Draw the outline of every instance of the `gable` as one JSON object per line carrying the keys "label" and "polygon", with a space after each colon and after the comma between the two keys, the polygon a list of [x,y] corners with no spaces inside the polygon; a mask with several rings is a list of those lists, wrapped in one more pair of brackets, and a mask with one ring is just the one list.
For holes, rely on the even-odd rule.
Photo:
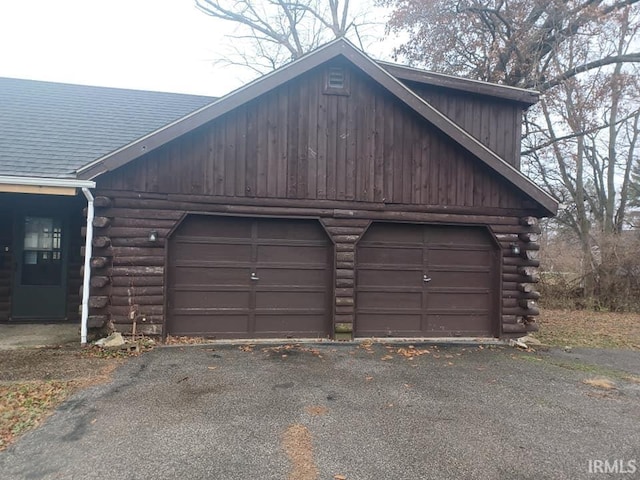
{"label": "gable", "polygon": [[516,168],[520,169],[521,137],[521,130],[523,111],[523,105],[512,101],[448,89],[438,88],[420,83],[404,81],[404,83],[421,98],[444,114],[480,142],[498,155],[508,163]]}
{"label": "gable", "polygon": [[[338,60],[315,68],[261,96],[139,158],[133,162],[98,179],[98,188],[182,194],[348,201],[403,204],[524,209],[528,206],[520,193],[447,136],[349,63]],[[323,94],[326,68],[342,66],[349,79],[350,95]]]}
{"label": "gable", "polygon": [[558,204],[553,198],[515,168],[506,162],[446,116],[430,105],[344,39],[338,39],[290,64],[263,77],[216,102],[193,113],[176,122],[122,148],[78,170],[78,177],[84,179],[92,179],[118,168],[139,157],[168,143],[186,133],[194,130],[211,121],[221,117],[237,108],[263,96],[287,82],[301,76],[315,68],[332,60],[345,59],[392,95],[401,103],[408,107],[468,152],[475,156],[498,175],[537,204],[542,216],[555,214]]}

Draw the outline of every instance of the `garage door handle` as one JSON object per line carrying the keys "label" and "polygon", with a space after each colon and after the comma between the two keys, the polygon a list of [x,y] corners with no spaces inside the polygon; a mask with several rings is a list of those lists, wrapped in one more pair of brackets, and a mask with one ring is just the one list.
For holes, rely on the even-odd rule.
{"label": "garage door handle", "polygon": [[259,279],[259,277],[255,274],[257,273],[252,272],[251,275],[250,279],[254,281],[260,280]]}
{"label": "garage door handle", "polygon": [[423,282],[427,283],[431,281],[433,279],[427,276],[428,275],[423,275]]}

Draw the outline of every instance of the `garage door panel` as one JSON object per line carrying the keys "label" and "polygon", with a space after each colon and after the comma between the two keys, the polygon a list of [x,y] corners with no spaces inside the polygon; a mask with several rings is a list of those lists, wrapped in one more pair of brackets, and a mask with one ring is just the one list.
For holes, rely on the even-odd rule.
{"label": "garage door panel", "polygon": [[415,313],[403,314],[395,312],[383,313],[363,312],[358,315],[356,323],[356,327],[359,336],[399,336],[398,333],[409,336],[418,336],[422,328],[421,324],[422,318],[421,313]]}
{"label": "garage door panel", "polygon": [[363,303],[369,308],[388,308],[393,305],[393,310],[401,309],[414,308],[420,310],[422,303],[422,292],[401,292],[367,291],[359,291],[357,299],[359,303]]}
{"label": "garage door panel", "polygon": [[429,250],[428,263],[430,267],[433,266],[481,266],[485,267],[491,263],[491,251],[486,249],[475,249],[471,250],[467,248],[461,248],[449,249],[441,247],[435,247],[429,246]]}
{"label": "garage door panel", "polygon": [[415,229],[415,225],[396,223],[375,223],[370,227],[362,241],[365,243],[369,242],[373,243],[378,242],[422,245],[423,241],[423,231]]}
{"label": "garage door panel", "polygon": [[213,285],[222,284],[249,285],[251,272],[251,267],[246,267],[234,268],[230,266],[225,266],[201,265],[196,267],[194,266],[187,267],[181,266],[175,266],[170,268],[169,274],[173,285]]}
{"label": "garage door panel", "polygon": [[282,268],[256,267],[256,273],[260,279],[259,282],[260,287],[271,286],[322,286],[327,291],[328,289],[327,284],[330,271],[324,266],[306,265],[299,268],[301,269]]}
{"label": "garage door panel", "polygon": [[445,226],[430,225],[425,228],[424,235],[424,240],[431,244],[469,245],[488,245],[488,234],[486,230],[481,228],[473,227]]}
{"label": "garage door panel", "polygon": [[258,258],[263,262],[287,264],[300,264],[317,263],[325,266],[327,262],[327,246],[322,244],[315,246],[294,245],[258,245]]}
{"label": "garage door panel", "polygon": [[314,241],[323,240],[326,235],[321,225],[316,220],[299,220],[295,221],[275,219],[257,220],[257,238],[261,240],[264,239],[278,239],[289,240],[293,239]]}
{"label": "garage door panel", "polygon": [[385,246],[372,247],[367,245],[362,245],[358,250],[358,261],[360,266],[381,265],[422,265],[422,248],[416,249],[417,248],[402,247],[392,248]]}
{"label": "garage door panel", "polygon": [[172,326],[170,334],[174,335],[197,336],[221,338],[246,338],[246,333],[249,329],[249,313],[231,314],[218,313],[215,315],[205,312],[184,312],[178,311],[173,313],[172,318]]}
{"label": "garage door panel", "polygon": [[359,269],[357,276],[358,285],[365,287],[374,286],[385,286],[389,285],[402,286],[413,286],[418,285],[422,280],[422,268],[411,271],[397,270],[391,270],[369,269],[365,270]]}
{"label": "garage door panel", "polygon": [[208,289],[203,289],[193,288],[188,290],[175,292],[171,306],[177,309],[184,308],[208,308],[212,309],[233,308],[244,308],[248,305],[250,292],[248,290],[240,292],[236,291],[219,291]]}
{"label": "garage door panel", "polygon": [[[456,288],[462,285],[475,285],[489,288],[491,285],[491,277],[490,272],[486,271],[479,272],[475,271],[466,271],[459,269],[461,270],[453,271],[430,270],[429,275],[432,280],[428,286],[428,288]],[[464,276],[464,282],[461,281],[461,276]]]}
{"label": "garage door panel", "polygon": [[290,309],[324,309],[327,303],[327,296],[326,291],[314,291],[296,292],[288,291],[269,291],[265,292],[259,291],[256,292],[256,309],[266,308],[277,309],[284,311]]}
{"label": "garage door panel", "polygon": [[326,316],[323,311],[316,314],[310,313],[297,313],[288,315],[263,313],[256,312],[255,331],[258,337],[279,337],[283,338],[290,337],[298,337],[303,335],[314,334],[318,336],[324,335],[326,331]]}
{"label": "garage door panel", "polygon": [[[193,241],[187,242],[181,241],[175,243],[172,250],[174,258],[179,258],[183,261],[188,261],[190,260],[200,262],[225,260],[242,262],[251,256],[251,245],[226,244],[218,242],[197,242]],[[215,243],[215,247],[212,247],[212,243]]]}
{"label": "garage door panel", "polygon": [[428,309],[434,308],[449,309],[453,311],[460,310],[480,310],[484,312],[488,311],[491,305],[491,297],[488,290],[477,293],[459,293],[454,291],[446,293],[436,293],[430,292],[428,296]]}
{"label": "garage door panel", "polygon": [[486,312],[478,314],[477,312],[465,312],[465,313],[433,314],[429,316],[429,330],[442,336],[449,336],[453,335],[460,336],[485,336],[487,331],[491,331],[492,325]]}

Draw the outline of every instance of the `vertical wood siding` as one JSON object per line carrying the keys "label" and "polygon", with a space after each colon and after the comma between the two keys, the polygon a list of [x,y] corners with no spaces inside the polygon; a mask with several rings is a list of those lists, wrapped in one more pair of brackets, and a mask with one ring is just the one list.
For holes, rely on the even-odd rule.
{"label": "vertical wood siding", "polygon": [[406,85],[427,102],[451,119],[486,146],[495,152],[509,163],[519,169],[520,165],[522,109],[520,104],[494,98],[446,89],[407,81]]}
{"label": "vertical wood siding", "polygon": [[[350,70],[350,95],[323,95],[323,75],[320,69],[308,73],[135,161],[100,178],[101,187],[110,189],[239,197],[335,200],[424,205],[443,205],[486,208],[521,208],[523,198],[477,159],[458,146],[423,119],[355,70]],[[492,111],[478,103],[466,104],[456,97],[451,108],[476,116],[480,135],[492,146],[515,151],[513,130],[504,126],[517,124],[513,116],[516,108]],[[496,127],[494,115],[502,122],[502,129]],[[501,130],[500,138],[494,133]]]}

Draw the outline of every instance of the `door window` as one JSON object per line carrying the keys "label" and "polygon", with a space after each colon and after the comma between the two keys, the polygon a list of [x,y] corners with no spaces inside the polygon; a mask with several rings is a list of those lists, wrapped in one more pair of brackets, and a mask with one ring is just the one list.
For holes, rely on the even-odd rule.
{"label": "door window", "polygon": [[25,217],[23,254],[21,276],[21,285],[60,285],[62,281],[62,223],[59,219],[47,217]]}

